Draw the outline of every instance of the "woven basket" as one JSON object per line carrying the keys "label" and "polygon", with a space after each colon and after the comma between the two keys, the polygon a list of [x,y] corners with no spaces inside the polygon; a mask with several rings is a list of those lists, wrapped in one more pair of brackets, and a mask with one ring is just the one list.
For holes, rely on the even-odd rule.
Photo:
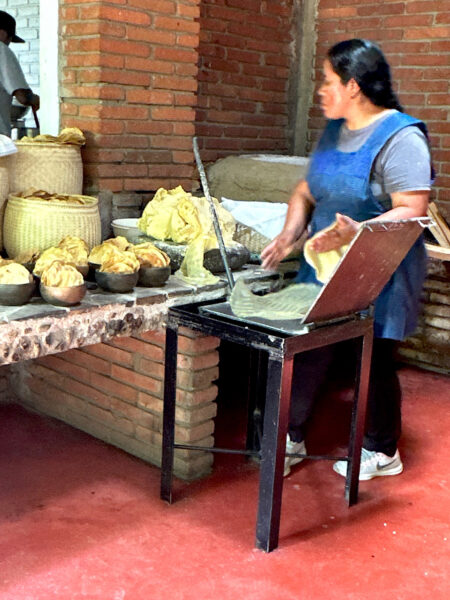
{"label": "woven basket", "polygon": [[12,162],[10,174],[10,192],[20,192],[33,188],[46,191],[50,193],[69,194],[82,194],[83,175],[81,154],[80,147],[68,144],[25,142],[18,141],[16,144],[18,151],[12,158]]}
{"label": "woven basket", "polygon": [[10,156],[4,156],[0,158],[0,250],[4,249],[3,248],[3,235],[2,237],[3,219],[4,214],[6,199],[7,201],[9,190],[9,177],[10,163],[11,159]]}
{"label": "woven basket", "polygon": [[77,236],[85,240],[90,249],[101,242],[101,223],[97,198],[86,196],[82,197],[86,203],[85,205],[67,205],[66,203],[50,202],[20,198],[10,194],[6,206],[3,227],[3,237],[5,250],[10,258],[31,250],[42,251],[48,247],[56,245],[67,235]]}
{"label": "woven basket", "polygon": [[234,240],[245,246],[251,252],[259,254],[263,249],[271,240],[271,239],[261,234],[255,230],[238,222],[236,224],[236,230],[234,236]]}

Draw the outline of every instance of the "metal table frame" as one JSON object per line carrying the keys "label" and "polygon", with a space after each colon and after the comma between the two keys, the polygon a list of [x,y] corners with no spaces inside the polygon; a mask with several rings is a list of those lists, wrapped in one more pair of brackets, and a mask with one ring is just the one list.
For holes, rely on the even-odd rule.
{"label": "metal table frame", "polygon": [[[373,334],[373,317],[365,311],[356,312],[339,321],[309,324],[307,333],[292,335],[268,331],[251,324],[236,323],[198,313],[198,305],[193,304],[169,309],[166,333],[161,490],[161,498],[171,503],[174,449],[178,448],[211,451],[215,449],[175,443],[175,411],[178,335],[178,326],[184,326],[221,339],[236,343],[267,354],[267,372],[263,429],[260,454],[261,458],[257,521],[256,526],[256,547],[270,553],[278,544],[281,509],[284,463],[294,356],[300,353],[347,340],[360,338],[361,342],[361,355],[353,404],[348,451],[346,457],[325,457],[305,456],[311,458],[342,459],[348,461],[347,476],[345,482],[345,495],[349,506],[357,502],[361,450],[364,428],[368,393]],[[238,450],[216,449],[218,451],[251,454],[248,450]]]}

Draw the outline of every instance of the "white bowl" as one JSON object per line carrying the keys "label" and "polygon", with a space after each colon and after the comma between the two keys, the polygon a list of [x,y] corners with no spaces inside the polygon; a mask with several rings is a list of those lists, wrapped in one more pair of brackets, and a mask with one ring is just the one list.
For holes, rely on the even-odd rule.
{"label": "white bowl", "polygon": [[143,232],[140,231],[137,226],[138,218],[124,218],[122,219],[117,219],[112,221],[111,225],[115,236],[124,236],[129,242],[133,243],[136,239],[137,236],[142,235]]}

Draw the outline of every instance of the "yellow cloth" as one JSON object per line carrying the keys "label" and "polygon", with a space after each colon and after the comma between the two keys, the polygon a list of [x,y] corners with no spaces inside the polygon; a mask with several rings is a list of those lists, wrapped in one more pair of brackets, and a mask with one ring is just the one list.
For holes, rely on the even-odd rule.
{"label": "yellow cloth", "polygon": [[[195,197],[179,186],[171,190],[160,188],[156,193],[153,199],[148,203],[138,224],[139,229],[149,236],[161,240],[170,240],[176,243],[189,245],[182,264],[176,275],[189,283],[196,284],[214,283],[219,280],[203,267],[203,256],[206,251],[218,247],[210,206],[207,199]],[[217,199],[213,199],[214,204],[226,247],[234,245],[235,220],[232,215],[221,206]]]}

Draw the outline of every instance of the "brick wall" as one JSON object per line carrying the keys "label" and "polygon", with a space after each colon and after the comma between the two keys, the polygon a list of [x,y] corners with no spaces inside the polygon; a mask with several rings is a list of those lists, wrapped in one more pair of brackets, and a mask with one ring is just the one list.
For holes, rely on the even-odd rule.
{"label": "brick wall", "polygon": [[423,291],[423,309],[419,319],[418,327],[414,334],[402,343],[399,348],[399,358],[403,361],[424,368],[450,374],[450,263],[436,259],[430,258],[428,262],[428,272]]}
{"label": "brick wall", "polygon": [[104,0],[93,2],[61,0],[60,16],[62,39],[62,124],[80,127],[87,135],[88,144],[83,156],[85,167],[85,188],[88,193],[99,190],[144,192],[180,184],[190,190],[193,165],[191,140],[194,133],[194,109],[197,86],[197,53],[199,26],[195,20],[199,14],[199,0]]}
{"label": "brick wall", "polygon": [[[450,217],[450,136],[449,109],[450,49],[450,0],[389,0],[375,3],[371,0],[319,0],[317,28],[318,35],[315,79],[320,82],[322,64],[327,48],[337,41],[352,37],[366,37],[380,44],[392,67],[392,73],[400,100],[406,111],[426,122],[431,136],[433,158],[438,176],[434,194]],[[323,123],[319,107],[316,102],[311,109],[309,122],[310,142],[317,138]]]}
{"label": "brick wall", "polygon": [[[13,16],[16,20],[18,35],[25,40],[25,44],[11,44],[11,48],[18,58],[25,76],[28,83],[35,93],[39,94],[39,87],[40,85],[39,76],[39,8],[40,0],[3,0],[1,8]],[[35,127],[34,118],[28,115],[26,119],[26,124],[31,127]]]}
{"label": "brick wall", "polygon": [[203,156],[208,162],[229,154],[243,152],[269,152],[286,153],[288,145],[288,96],[292,49],[294,43],[293,0],[282,0],[278,2],[253,0],[202,0],[200,16],[199,74],[198,106],[196,116],[196,132],[204,149]]}
{"label": "brick wall", "polygon": [[[136,337],[118,337],[111,343],[94,345],[11,366],[11,383],[22,403],[27,407],[57,418],[151,463],[159,466],[161,458],[164,357],[164,332],[146,332]],[[213,445],[214,418],[216,413],[217,386],[213,383],[218,377],[218,339],[200,334],[180,327],[179,343],[176,422],[176,438],[178,442],[209,446]],[[175,454],[175,475],[186,479],[199,477],[211,471],[212,453],[177,450]]]}

